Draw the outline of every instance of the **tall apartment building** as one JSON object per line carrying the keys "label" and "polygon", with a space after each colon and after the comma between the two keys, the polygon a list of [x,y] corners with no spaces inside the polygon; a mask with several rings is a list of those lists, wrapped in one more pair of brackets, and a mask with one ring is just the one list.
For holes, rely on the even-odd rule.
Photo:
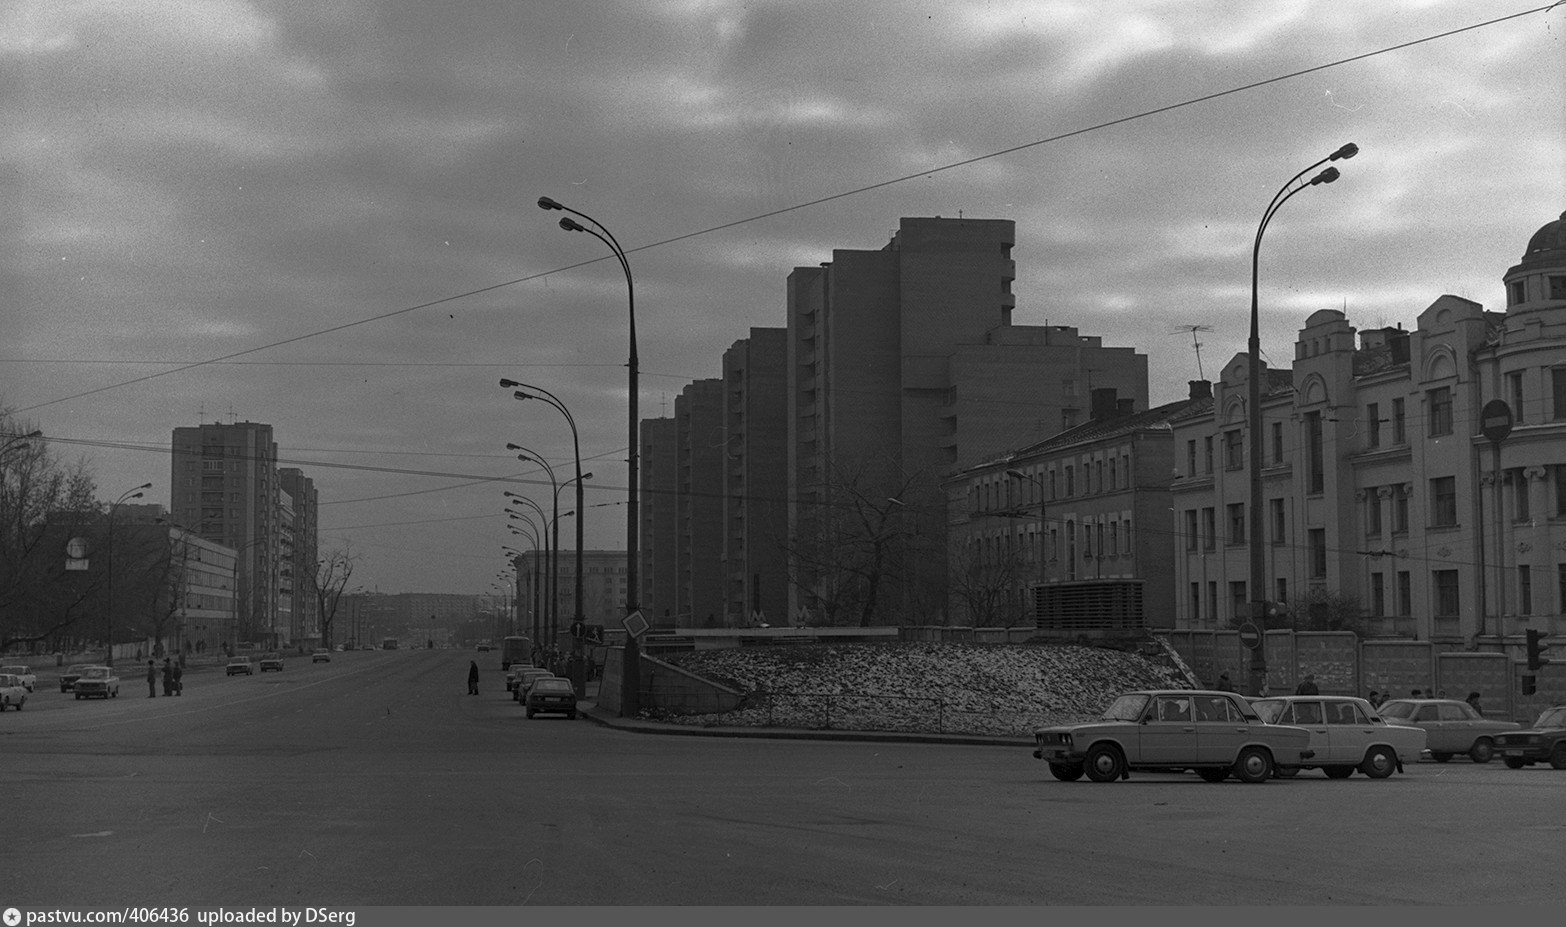
{"label": "tall apartment building", "polygon": [[321,635],[314,582],[318,558],[318,495],[313,481],[300,468],[280,468],[279,475],[282,489],[291,505],[293,543],[289,573],[292,582],[291,639],[296,642],[307,643],[319,642]]}
{"label": "tall apartment building", "polygon": [[679,471],[678,430],[675,418],[644,419],[639,426],[640,456],[639,460],[640,518],[638,580],[640,587],[637,603],[651,623],[672,624],[680,585],[678,525]]}
{"label": "tall apartment building", "polygon": [[[724,545],[723,518],[723,470],[725,453],[723,439],[724,380],[706,378],[687,385],[675,401],[677,473],[676,514],[678,580],[675,591],[674,626],[714,627],[723,609],[724,578],[720,569]],[[654,625],[667,625],[664,612],[654,615]]]}
{"label": "tall apartment building", "polygon": [[787,523],[787,330],[783,328],[751,328],[749,337],[735,342],[723,355],[722,494],[721,516],[723,600],[720,623],[728,628],[763,622],[779,626],[788,620]]}
{"label": "tall apartment building", "polygon": [[[1414,328],[1358,332],[1334,309],[1309,316],[1297,339],[1291,389],[1274,373],[1263,404],[1265,456],[1263,462],[1268,598],[1287,606],[1336,598],[1368,615],[1359,625],[1371,633],[1408,636],[1456,645],[1518,648],[1525,629],[1562,633],[1566,600],[1566,346],[1566,219],[1565,215],[1534,234],[1520,262],[1504,274],[1507,310],[1493,313],[1459,296],[1441,296],[1417,316]],[[1246,357],[1240,354],[1224,368],[1211,415],[1176,425],[1177,469],[1173,495],[1181,537],[1176,563],[1181,627],[1224,627],[1248,613],[1248,444],[1244,411]]]}
{"label": "tall apartment building", "polygon": [[282,589],[292,590],[291,580],[284,586],[283,547],[277,453],[272,426],[253,422],[217,423],[173,429],[170,501],[174,521],[195,534],[234,549],[237,554],[238,639],[274,647],[288,642],[290,627],[280,621]]}
{"label": "tall apartment building", "polygon": [[[1083,421],[1091,389],[1111,388],[1146,409],[1147,359],[1128,348],[1109,348],[1067,326],[1012,326],[1013,221],[945,218],[904,218],[886,247],[875,251],[833,250],[831,263],[793,270],[788,279],[788,461],[791,495],[788,528],[796,546],[790,588],[790,614],[825,611],[834,594],[825,573],[855,557],[873,557],[868,568],[885,577],[877,592],[885,621],[940,620],[947,606],[946,500],[940,482],[950,471]],[[849,539],[870,554],[846,554]]]}

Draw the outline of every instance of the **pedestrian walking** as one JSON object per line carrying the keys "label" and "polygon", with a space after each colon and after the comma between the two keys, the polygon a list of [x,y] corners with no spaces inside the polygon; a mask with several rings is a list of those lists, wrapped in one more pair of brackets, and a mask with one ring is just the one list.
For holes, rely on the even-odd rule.
{"label": "pedestrian walking", "polygon": [[180,662],[175,664],[172,671],[174,687],[174,694],[182,697],[183,687],[182,681],[183,671],[183,657]]}
{"label": "pedestrian walking", "polygon": [[173,667],[171,659],[166,657],[164,661],[162,669],[163,693],[165,697],[174,695],[174,686]]}
{"label": "pedestrian walking", "polygon": [[1229,674],[1225,671],[1220,674],[1216,688],[1220,691],[1233,692],[1237,691],[1230,678]]}
{"label": "pedestrian walking", "polygon": [[1313,674],[1307,674],[1301,682],[1296,686],[1295,695],[1318,695],[1320,693]]}
{"label": "pedestrian walking", "polygon": [[147,668],[146,679],[149,690],[149,698],[156,697],[157,670],[154,661],[149,659],[147,663]]}
{"label": "pedestrian walking", "polygon": [[478,695],[478,689],[479,671],[475,660],[470,662],[470,668],[468,674],[468,694],[473,695]]}
{"label": "pedestrian walking", "polygon": [[1372,707],[1379,707],[1382,699],[1378,690],[1370,690],[1367,700]]}
{"label": "pedestrian walking", "polygon": [[1423,690],[1416,688],[1411,691],[1410,698],[1417,699],[1423,698],[1424,696]]}
{"label": "pedestrian walking", "polygon": [[1480,704],[1480,693],[1477,691],[1471,691],[1468,695],[1465,700],[1475,711],[1482,715],[1483,711]]}

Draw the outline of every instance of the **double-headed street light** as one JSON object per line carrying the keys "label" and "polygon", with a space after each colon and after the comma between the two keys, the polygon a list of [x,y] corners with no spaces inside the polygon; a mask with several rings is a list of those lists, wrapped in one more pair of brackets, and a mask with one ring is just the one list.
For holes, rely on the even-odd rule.
{"label": "double-headed street light", "polygon": [[131,499],[142,498],[144,490],[152,488],[152,483],[148,482],[125,493],[109,505],[106,544],[106,610],[107,654],[106,665],[113,667],[113,608],[114,604],[113,591],[113,548],[115,515],[117,507]]}
{"label": "double-headed street light", "polygon": [[1251,692],[1264,695],[1266,684],[1265,628],[1267,607],[1266,576],[1263,541],[1264,532],[1262,466],[1263,438],[1259,318],[1259,251],[1263,235],[1272,218],[1283,203],[1300,191],[1319,184],[1331,184],[1340,175],[1336,167],[1329,167],[1305,183],[1296,184],[1309,172],[1331,161],[1350,159],[1358,153],[1357,145],[1349,142],[1330,155],[1300,171],[1274,195],[1261,220],[1253,244],[1252,279],[1248,375],[1248,426],[1250,433],[1249,488],[1250,492],[1249,581],[1251,616],[1260,637],[1251,666]]}
{"label": "double-headed street light", "polygon": [[[558,619],[558,547],[550,544],[550,532],[551,518],[537,502],[526,496],[507,491],[505,495],[519,502],[527,504],[538,514],[539,522],[536,526],[526,514],[508,510],[510,517],[516,520],[525,521],[534,528],[543,546],[546,572],[546,591],[544,599],[545,627],[552,634]],[[542,644],[542,637],[535,637],[535,644]]]}
{"label": "double-headed street light", "polygon": [[[627,559],[627,616],[637,611],[639,591],[638,573],[640,519],[639,514],[638,459],[639,454],[638,407],[639,390],[633,278],[625,252],[608,229],[592,217],[563,205],[548,197],[540,197],[537,203],[541,209],[569,212],[589,222],[593,227],[584,226],[568,217],[561,217],[560,225],[564,230],[589,233],[603,242],[615,253],[627,281],[629,320],[628,397],[628,462]],[[624,652],[620,712],[622,716],[634,715],[639,709],[639,647],[634,635],[628,635]]]}

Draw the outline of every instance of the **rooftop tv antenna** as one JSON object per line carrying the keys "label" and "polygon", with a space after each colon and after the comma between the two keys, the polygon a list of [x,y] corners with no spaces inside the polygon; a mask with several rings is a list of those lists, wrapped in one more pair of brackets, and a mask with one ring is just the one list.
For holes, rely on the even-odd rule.
{"label": "rooftop tv antenna", "polygon": [[1170,334],[1179,334],[1187,332],[1191,335],[1198,365],[1199,379],[1206,380],[1201,360],[1200,351],[1201,343],[1197,338],[1198,332],[1210,332],[1214,329],[1209,325],[1196,324],[1181,326]]}

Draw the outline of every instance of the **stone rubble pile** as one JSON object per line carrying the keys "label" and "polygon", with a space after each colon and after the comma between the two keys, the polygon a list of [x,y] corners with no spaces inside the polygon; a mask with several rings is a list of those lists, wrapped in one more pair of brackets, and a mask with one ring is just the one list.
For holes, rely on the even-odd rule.
{"label": "stone rubble pile", "polygon": [[720,714],[683,715],[652,711],[643,714],[665,721],[706,726],[761,726],[1029,736],[1036,727],[1095,719],[1115,696],[1134,689],[1188,687],[1180,673],[1135,653],[1080,645],[1001,645],[949,643],[776,645],[669,654],[661,658],[683,669],[747,694],[740,709]]}

